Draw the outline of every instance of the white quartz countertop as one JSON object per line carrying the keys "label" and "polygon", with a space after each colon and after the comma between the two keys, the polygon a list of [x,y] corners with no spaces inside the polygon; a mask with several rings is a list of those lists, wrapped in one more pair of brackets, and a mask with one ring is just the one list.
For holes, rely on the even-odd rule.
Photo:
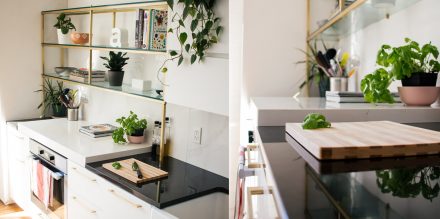
{"label": "white quartz countertop", "polygon": [[111,137],[93,138],[79,132],[80,126],[92,125],[83,121],[67,121],[67,119],[50,119],[48,120],[44,120],[28,122],[22,122],[18,123],[18,130],[25,135],[76,163],[84,166],[86,163],[98,161],[137,154],[151,151],[151,147],[145,143],[143,144],[126,144],[122,145],[114,143]]}
{"label": "white quartz countertop", "polygon": [[440,107],[436,104],[429,106],[406,106],[402,103],[388,104],[352,103],[341,103],[327,102],[325,98],[312,97],[310,98],[274,97],[253,97],[251,101],[251,108],[252,118],[256,126],[283,126],[289,122],[302,122],[306,114],[314,112],[323,114],[331,120],[329,121],[340,122],[364,121],[387,120],[404,123],[440,122]]}

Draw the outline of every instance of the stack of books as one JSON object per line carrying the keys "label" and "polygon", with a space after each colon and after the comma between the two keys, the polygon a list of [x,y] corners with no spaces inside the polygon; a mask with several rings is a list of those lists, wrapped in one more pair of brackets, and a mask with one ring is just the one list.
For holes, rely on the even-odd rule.
{"label": "stack of books", "polygon": [[112,135],[113,131],[114,131],[118,128],[114,126],[109,124],[99,124],[97,125],[83,126],[78,130],[82,133],[94,138],[103,137]]}
{"label": "stack of books", "polygon": [[[70,73],[69,78],[71,80],[85,83],[88,82],[88,77],[89,73],[88,69],[82,68],[81,69],[77,69]],[[92,73],[91,82],[104,82],[105,80],[105,71],[99,70],[93,70]]]}
{"label": "stack of books", "polygon": [[[367,103],[364,97],[362,92],[338,92],[326,91],[326,100],[327,102],[344,103]],[[401,102],[399,95],[396,91],[395,93],[392,93],[392,94],[394,98],[395,102]]]}
{"label": "stack of books", "polygon": [[158,51],[165,51],[166,47],[167,25],[168,15],[167,11],[157,10],[153,9],[149,10],[139,9],[138,8],[136,17],[135,36],[135,47],[138,48],[153,50]]}

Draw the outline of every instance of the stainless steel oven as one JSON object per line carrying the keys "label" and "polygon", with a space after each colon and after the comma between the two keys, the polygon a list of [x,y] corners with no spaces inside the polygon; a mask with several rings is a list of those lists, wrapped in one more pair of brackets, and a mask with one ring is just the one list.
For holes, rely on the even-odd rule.
{"label": "stainless steel oven", "polygon": [[59,219],[66,218],[67,209],[66,208],[65,202],[67,195],[67,159],[52,150],[33,140],[31,140],[30,145],[31,161],[31,165],[42,165],[46,171],[45,174],[49,174],[51,175],[44,180],[50,180],[50,189],[45,189],[51,191],[45,191],[41,193],[48,192],[49,192],[50,205],[47,200],[43,201],[41,199],[41,194],[36,194],[35,186],[39,187],[37,180],[38,181],[42,182],[41,178],[36,177],[35,173],[31,171],[31,202],[40,209],[44,214],[50,218],[55,218]]}

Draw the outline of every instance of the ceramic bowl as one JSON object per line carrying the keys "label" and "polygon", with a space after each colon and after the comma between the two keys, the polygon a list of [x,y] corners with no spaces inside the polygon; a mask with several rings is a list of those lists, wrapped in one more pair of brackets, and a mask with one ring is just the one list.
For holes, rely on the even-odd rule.
{"label": "ceramic bowl", "polygon": [[142,144],[144,141],[144,136],[127,136],[127,138],[130,143],[137,144]]}
{"label": "ceramic bowl", "polygon": [[70,36],[73,43],[75,44],[79,44],[81,45],[89,43],[89,34],[87,33],[72,32]]}
{"label": "ceramic bowl", "polygon": [[402,102],[409,106],[429,106],[435,102],[436,102],[440,92],[440,87],[431,87],[411,86],[408,86],[404,87],[398,87],[400,98]]}

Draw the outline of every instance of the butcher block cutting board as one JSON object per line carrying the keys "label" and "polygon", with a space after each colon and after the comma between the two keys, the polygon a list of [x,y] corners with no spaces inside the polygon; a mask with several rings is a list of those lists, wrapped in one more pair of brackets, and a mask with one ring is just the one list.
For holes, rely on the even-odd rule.
{"label": "butcher block cutting board", "polygon": [[[142,162],[133,158],[132,158],[124,160],[118,161],[121,165],[121,169],[116,169],[112,166],[113,162],[109,163],[106,163],[102,165],[104,168],[120,176],[125,178],[130,181],[138,184],[168,176],[168,173],[162,170]],[[138,164],[140,170],[144,178],[140,179],[137,176],[137,172],[132,170],[132,165],[134,161]]]}
{"label": "butcher block cutting board", "polygon": [[440,154],[440,132],[425,129],[411,126],[389,121],[371,121],[369,122],[348,122],[332,123],[332,128],[327,128],[308,130],[304,130],[300,123],[290,123],[286,124],[286,132],[302,145],[306,149],[318,159],[323,160],[350,159],[367,158],[390,157],[413,156],[417,155]]}

